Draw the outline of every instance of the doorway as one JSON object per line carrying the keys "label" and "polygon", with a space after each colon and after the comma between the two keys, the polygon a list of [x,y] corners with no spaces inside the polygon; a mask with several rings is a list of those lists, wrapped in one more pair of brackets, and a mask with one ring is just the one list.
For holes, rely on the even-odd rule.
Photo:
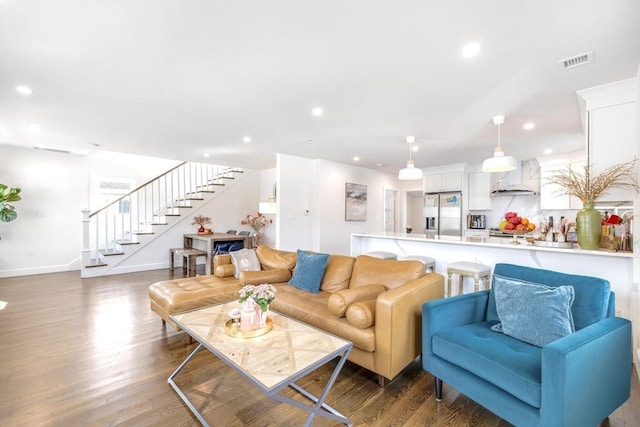
{"label": "doorway", "polygon": [[391,189],[385,189],[384,198],[384,232],[397,232],[397,222],[398,200],[398,191]]}

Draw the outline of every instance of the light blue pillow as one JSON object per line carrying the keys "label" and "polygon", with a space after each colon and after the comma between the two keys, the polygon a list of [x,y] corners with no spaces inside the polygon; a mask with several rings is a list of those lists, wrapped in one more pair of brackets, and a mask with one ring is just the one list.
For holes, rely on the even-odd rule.
{"label": "light blue pillow", "polygon": [[575,328],[571,311],[571,307],[575,296],[573,286],[550,287],[503,277],[495,277],[493,285],[497,312],[500,322],[492,327],[494,331],[503,333],[517,339],[542,348],[547,344],[574,332]]}
{"label": "light blue pillow", "polygon": [[297,249],[297,257],[296,266],[294,270],[293,276],[288,283],[297,288],[313,293],[318,293],[322,281],[329,256],[328,254],[309,253]]}

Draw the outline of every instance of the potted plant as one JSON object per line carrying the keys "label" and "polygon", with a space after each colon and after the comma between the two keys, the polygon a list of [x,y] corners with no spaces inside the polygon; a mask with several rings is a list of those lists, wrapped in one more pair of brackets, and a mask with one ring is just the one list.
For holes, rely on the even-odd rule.
{"label": "potted plant", "polygon": [[581,249],[596,249],[600,247],[601,227],[601,219],[600,212],[594,208],[594,202],[612,188],[621,188],[632,189],[637,192],[639,188],[637,180],[635,176],[637,159],[628,162],[614,165],[606,169],[599,174],[593,175],[591,165],[585,166],[583,172],[574,170],[568,166],[558,171],[549,178],[548,182],[559,185],[562,189],[556,190],[558,194],[574,196],[581,200],[584,208],[576,214],[576,229],[578,241]]}
{"label": "potted plant", "polygon": [[211,218],[209,217],[204,216],[200,215],[198,215],[194,217],[192,224],[193,225],[199,225],[198,232],[201,233],[205,232],[205,228],[204,225],[212,223],[211,222]]}
{"label": "potted plant", "polygon": [[4,184],[0,184],[0,222],[9,222],[15,220],[17,217],[17,213],[14,206],[10,202],[20,201],[21,199],[20,195],[21,189],[19,188],[10,188]]}
{"label": "potted plant", "polygon": [[263,214],[259,213],[253,217],[249,214],[246,215],[245,219],[241,220],[241,225],[249,225],[254,231],[252,238],[253,242],[253,246],[256,247],[260,244],[261,233],[261,229],[268,225],[268,224],[272,223],[272,219],[267,219]]}

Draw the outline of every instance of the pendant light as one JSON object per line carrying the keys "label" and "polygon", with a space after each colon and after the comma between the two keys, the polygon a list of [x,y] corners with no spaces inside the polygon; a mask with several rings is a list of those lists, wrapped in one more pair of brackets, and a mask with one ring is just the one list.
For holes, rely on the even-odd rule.
{"label": "pendant light", "polygon": [[406,137],[406,141],[409,145],[409,160],[407,160],[407,166],[399,171],[398,179],[403,180],[413,180],[422,179],[423,175],[422,170],[415,167],[414,163],[412,159],[412,143],[415,142],[415,137],[413,136]]}
{"label": "pendant light", "polygon": [[500,144],[500,126],[505,122],[505,116],[501,115],[493,117],[494,124],[498,127],[498,145],[494,148],[494,156],[483,161],[483,172],[505,172],[512,171],[517,169],[517,161],[513,156],[504,156],[504,151]]}

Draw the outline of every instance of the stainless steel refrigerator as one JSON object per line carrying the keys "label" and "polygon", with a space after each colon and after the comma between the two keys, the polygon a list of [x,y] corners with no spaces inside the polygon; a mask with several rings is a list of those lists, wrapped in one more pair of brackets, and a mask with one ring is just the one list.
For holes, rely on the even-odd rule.
{"label": "stainless steel refrigerator", "polygon": [[462,236],[462,194],[459,192],[447,192],[445,193],[425,193],[424,211],[425,221],[425,233],[449,236]]}

